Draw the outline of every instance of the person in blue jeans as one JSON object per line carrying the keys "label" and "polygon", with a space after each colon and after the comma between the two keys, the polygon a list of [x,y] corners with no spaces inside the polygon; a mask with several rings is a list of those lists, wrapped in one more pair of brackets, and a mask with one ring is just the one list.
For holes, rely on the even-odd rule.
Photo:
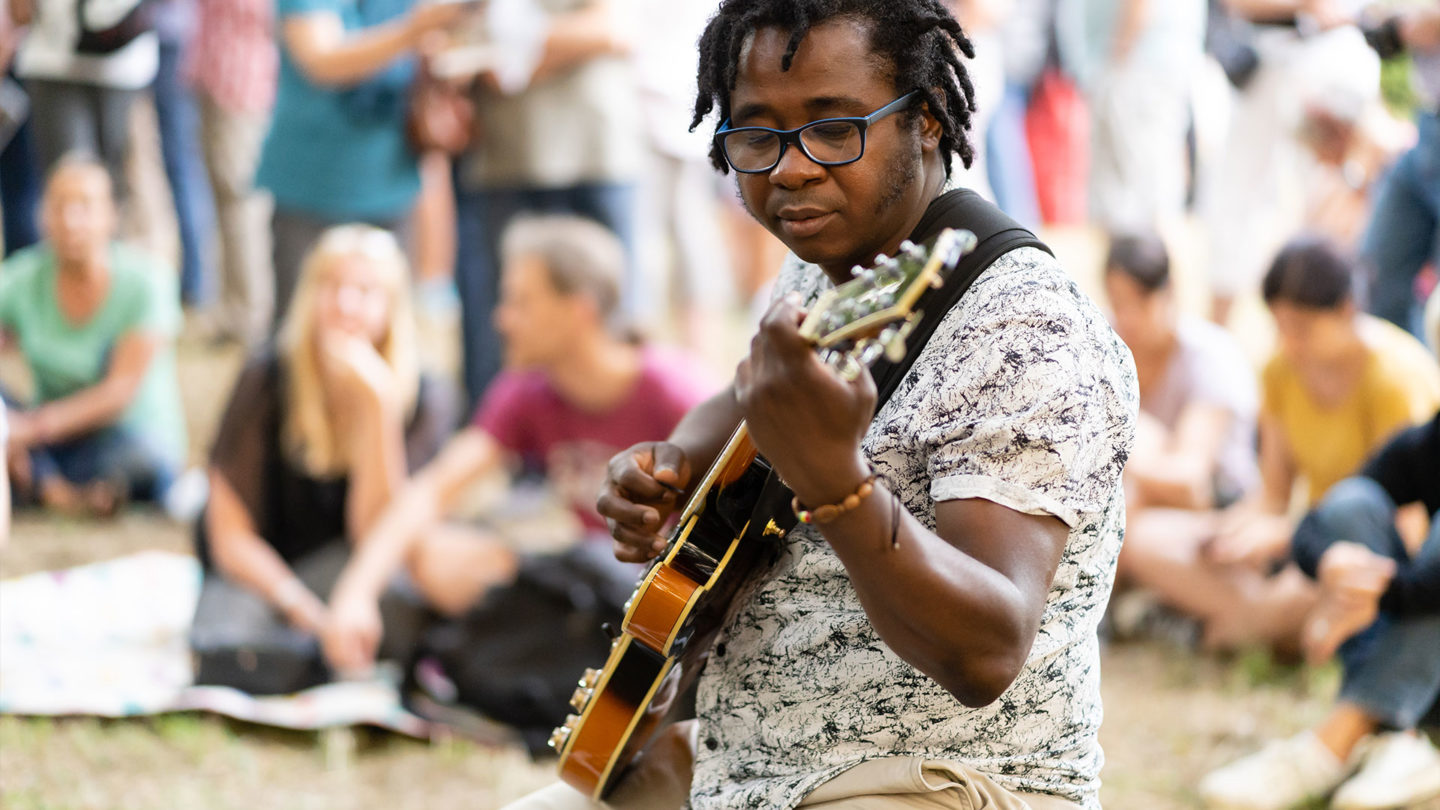
{"label": "person in blue jeans", "polygon": [[[1307,802],[1334,791],[1331,806],[1343,810],[1408,806],[1440,796],[1440,752],[1415,728],[1440,723],[1440,412],[1428,423],[1400,432],[1358,474],[1335,485],[1297,527],[1291,547],[1300,569],[1318,581],[1322,595],[1306,626],[1305,643],[1311,661],[1323,661],[1338,651],[1344,674],[1337,702],[1318,726],[1276,743],[1205,777],[1200,793],[1212,806],[1281,808]],[[1398,509],[1420,503],[1431,519],[1428,535],[1412,557],[1396,528]]]}
{"label": "person in blue jeans", "polygon": [[[626,61],[631,47],[620,4],[604,0],[536,0],[531,4],[544,22],[530,33],[529,54],[533,61],[527,73],[498,67],[475,84],[476,119],[484,122],[484,136],[454,163],[458,252],[454,278],[461,305],[464,385],[473,405],[502,367],[502,341],[492,325],[492,314],[499,300],[500,237],[511,220],[523,213],[579,215],[599,222],[619,236],[629,257],[621,294],[621,312],[634,317],[638,296],[634,257],[636,186],[645,152],[638,93]],[[521,37],[490,29],[489,39],[512,52],[511,63],[520,61]]]}
{"label": "person in blue jeans", "polygon": [[116,215],[109,174],[99,160],[68,155],[57,164],[44,193],[41,219],[45,240],[0,263],[0,329],[18,345],[34,382],[34,395],[28,405],[10,411],[6,461],[19,499],[70,512],[109,514],[127,499],[154,499],[171,509],[172,491],[186,455],[185,423],[175,371],[174,336],[181,318],[170,271],[155,259],[113,240]]}
{"label": "person in blue jeans", "polygon": [[1421,337],[1421,307],[1415,292],[1415,278],[1426,262],[1440,263],[1440,117],[1436,117],[1440,106],[1440,5],[1432,4],[1425,8],[1412,10],[1397,18],[1396,29],[1400,42],[1414,54],[1413,82],[1420,100],[1417,143],[1396,162],[1380,185],[1362,245],[1362,253],[1375,269],[1370,298],[1370,311]]}

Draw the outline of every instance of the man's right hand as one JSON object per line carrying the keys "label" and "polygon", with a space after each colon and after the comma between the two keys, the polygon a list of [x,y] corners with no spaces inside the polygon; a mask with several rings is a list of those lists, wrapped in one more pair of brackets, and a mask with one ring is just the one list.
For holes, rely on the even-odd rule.
{"label": "man's right hand", "polygon": [[606,479],[597,501],[597,510],[606,520],[615,541],[615,556],[623,562],[644,562],[658,556],[666,547],[666,540],[660,533],[670,515],[682,502],[691,477],[691,468],[685,453],[679,446],[668,442],[643,442],[614,456],[608,465]]}

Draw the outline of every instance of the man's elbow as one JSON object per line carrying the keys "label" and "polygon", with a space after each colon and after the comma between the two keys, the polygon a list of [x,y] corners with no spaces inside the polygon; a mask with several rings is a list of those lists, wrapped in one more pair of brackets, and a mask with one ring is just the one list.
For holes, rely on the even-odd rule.
{"label": "man's elbow", "polygon": [[1015,681],[1024,665],[1026,656],[1022,654],[996,654],[972,658],[963,663],[957,663],[946,669],[942,677],[937,677],[937,682],[968,708],[979,708],[992,703],[1008,690]]}

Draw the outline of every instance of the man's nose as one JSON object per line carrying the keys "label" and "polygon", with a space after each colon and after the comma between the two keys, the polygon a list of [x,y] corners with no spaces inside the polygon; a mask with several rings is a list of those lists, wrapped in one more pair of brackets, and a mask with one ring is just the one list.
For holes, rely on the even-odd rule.
{"label": "man's nose", "polygon": [[823,177],[826,170],[824,167],[810,159],[797,142],[786,144],[775,167],[770,171],[769,178],[771,183],[784,188],[797,188]]}

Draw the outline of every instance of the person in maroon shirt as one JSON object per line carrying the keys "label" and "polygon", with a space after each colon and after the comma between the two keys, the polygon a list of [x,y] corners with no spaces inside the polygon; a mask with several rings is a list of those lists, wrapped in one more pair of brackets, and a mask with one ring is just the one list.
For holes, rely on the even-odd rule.
{"label": "person in maroon shirt", "polygon": [[426,571],[431,603],[451,616],[465,612],[489,587],[511,580],[519,562],[502,544],[456,533],[452,541],[444,541],[443,517],[472,483],[505,466],[522,466],[543,474],[570,505],[585,530],[585,540],[609,544],[605,526],[592,505],[610,457],[624,447],[666,435],[689,409],[709,393],[676,363],[644,346],[617,323],[619,283],[626,262],[620,241],[597,223],[576,217],[546,216],[516,221],[503,235],[501,297],[493,319],[504,344],[506,370],[486,390],[471,424],[450,440],[434,461],[415,476],[375,525],[332,596],[332,618],[322,637],[327,658],[337,669],[352,670],[373,662],[382,631],[378,600],[393,571],[408,563],[411,571]]}

